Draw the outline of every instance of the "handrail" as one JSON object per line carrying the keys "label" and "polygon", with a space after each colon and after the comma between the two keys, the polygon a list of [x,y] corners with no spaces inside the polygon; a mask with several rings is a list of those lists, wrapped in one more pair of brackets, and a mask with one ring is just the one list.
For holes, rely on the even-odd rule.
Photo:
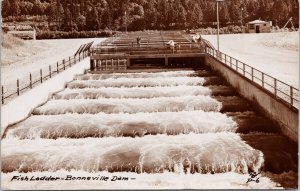
{"label": "handrail", "polygon": [[299,100],[298,89],[261,71],[252,67],[252,66],[246,64],[226,54],[218,51],[217,50],[207,46],[206,49],[206,53],[210,56],[219,61],[223,64],[229,67],[234,71],[238,73],[249,80],[262,88],[273,95],[276,99],[280,100],[286,104],[288,104],[290,108],[292,108],[298,111],[299,107]]}
{"label": "handrail", "polygon": [[[1,85],[1,103],[4,104],[6,103],[16,96],[19,96],[24,92],[31,89],[35,86],[39,84],[41,84],[48,79],[49,79],[63,71],[79,62],[85,58],[88,57],[89,49],[87,45],[89,45],[92,43],[86,43],[88,44],[81,45],[79,49],[83,50],[77,53],[77,55],[69,56],[69,57],[57,62],[54,64],[47,66],[36,71],[31,72],[28,76],[25,76],[20,79],[16,79],[16,83],[13,84]],[[86,47],[86,49],[81,49],[83,48],[81,47]]]}

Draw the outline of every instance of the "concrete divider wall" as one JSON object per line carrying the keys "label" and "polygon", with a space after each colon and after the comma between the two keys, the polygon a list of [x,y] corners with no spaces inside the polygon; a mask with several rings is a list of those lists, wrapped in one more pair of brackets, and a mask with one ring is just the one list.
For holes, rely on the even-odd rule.
{"label": "concrete divider wall", "polygon": [[263,111],[265,115],[278,123],[280,127],[282,132],[292,140],[298,143],[298,111],[289,107],[289,106],[285,104],[280,101],[273,95],[257,85],[246,78],[239,74],[235,71],[214,58],[206,54],[205,64],[211,68],[212,70],[217,72],[242,96],[256,105],[259,109]]}

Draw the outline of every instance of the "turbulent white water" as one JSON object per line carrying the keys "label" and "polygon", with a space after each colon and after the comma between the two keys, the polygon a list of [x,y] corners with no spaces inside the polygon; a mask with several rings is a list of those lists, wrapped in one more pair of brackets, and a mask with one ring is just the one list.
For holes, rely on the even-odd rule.
{"label": "turbulent white water", "polygon": [[171,86],[188,85],[192,86],[199,85],[203,85],[205,81],[204,78],[190,77],[166,77],[144,78],[128,78],[122,77],[124,78],[118,78],[116,79],[112,78],[101,80],[77,80],[68,84],[68,88],[80,88],[78,89],[87,88],[91,88],[112,87],[152,87],[159,86],[163,87],[167,86]]}
{"label": "turbulent white water", "polygon": [[34,110],[33,114],[44,115],[56,115],[70,113],[77,113],[81,114],[85,113],[94,114],[103,112],[106,113],[127,113],[150,112],[166,112],[189,111],[199,110],[206,111],[218,111],[222,108],[222,104],[214,99],[208,96],[183,96],[181,97],[173,97],[169,98],[163,97],[148,99],[106,99],[88,100],[84,99],[74,100],[54,100],[50,101],[45,105],[38,108]]}
{"label": "turbulent white water", "polygon": [[86,114],[82,115],[77,114],[55,115],[38,115],[32,116],[28,119],[12,127],[10,131],[7,133],[6,137],[25,139],[48,138],[53,139],[61,137],[79,138],[90,137],[102,137],[113,136],[117,137],[128,136],[144,136],[148,134],[163,134],[174,135],[192,133],[199,133],[234,132],[237,128],[237,124],[230,118],[223,114],[215,112],[191,111],[187,112],[167,112],[147,113],[125,114],[105,114],[103,113],[95,115]]}
{"label": "turbulent white water", "polygon": [[185,77],[191,75],[195,75],[195,72],[193,71],[188,70],[186,71],[176,71],[162,72],[156,73],[158,72],[149,73],[151,72],[130,73],[120,73],[102,74],[92,74],[78,75],[76,78],[76,80],[101,80],[108,79],[127,78],[155,78],[160,77],[158,78],[165,77]]}
{"label": "turbulent white water", "polygon": [[48,140],[42,139],[36,141],[26,140],[20,140],[16,142],[15,139],[6,139],[2,141],[2,171],[9,172],[18,170],[22,172],[43,170],[48,171],[55,171],[64,169],[69,170],[84,170],[90,172],[95,172],[107,170],[110,172],[136,172],[159,173],[166,171],[179,172],[190,171],[188,172],[208,173],[212,172],[219,173],[233,171],[231,172],[247,173],[249,169],[257,171],[261,166],[263,162],[262,153],[252,148],[243,142],[237,134],[231,133],[208,133],[206,134],[195,134],[171,136],[164,135],[148,136],[140,138],[105,138],[97,139],[91,138],[75,140],[69,139]]}
{"label": "turbulent white water", "polygon": [[[1,143],[2,163],[2,179],[4,187],[11,189],[36,189],[106,189],[171,188],[199,189],[204,188],[272,188],[278,186],[268,178],[262,176],[260,185],[252,183],[246,183],[249,171],[259,171],[264,165],[264,157],[263,153],[247,144],[236,132],[240,125],[247,122],[248,118],[239,113],[230,113],[230,116],[219,111],[226,110],[235,112],[236,109],[247,110],[248,106],[246,102],[236,96],[229,86],[218,86],[223,83],[218,77],[206,78],[195,76],[202,73],[207,76],[210,72],[180,71],[173,72],[137,73],[87,74],[77,76],[75,80],[67,85],[66,89],[53,95],[52,99],[45,104],[35,109],[32,116],[25,120],[8,128]],[[62,178],[69,175],[80,177],[85,176],[126,176],[136,178],[132,181],[107,182],[80,180],[66,181]],[[12,176],[55,176],[63,177],[54,183],[50,181],[23,182],[19,181],[11,181]],[[209,81],[209,86],[204,86]],[[62,184],[63,188],[57,186]]]}
{"label": "turbulent white water", "polygon": [[179,86],[175,88],[173,87],[163,87],[157,86],[159,87],[144,87],[122,88],[96,88],[74,89],[65,89],[64,91],[57,93],[54,97],[54,99],[88,99],[111,98],[146,98],[167,97],[174,97],[194,95],[194,96],[203,95],[210,95],[211,91],[208,87],[198,86]]}

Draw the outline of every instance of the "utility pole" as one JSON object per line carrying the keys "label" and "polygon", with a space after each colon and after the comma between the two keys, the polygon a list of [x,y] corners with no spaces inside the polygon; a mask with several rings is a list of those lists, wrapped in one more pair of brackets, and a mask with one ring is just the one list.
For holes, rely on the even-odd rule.
{"label": "utility pole", "polygon": [[125,10],[125,30],[127,34],[127,12]]}
{"label": "utility pole", "polygon": [[225,0],[216,0],[217,4],[217,40],[218,54],[220,50],[219,45],[219,35],[220,31],[219,16],[219,2],[223,2]]}
{"label": "utility pole", "polygon": [[243,26],[243,12],[244,8],[242,6],[241,8],[241,27],[242,33],[244,33]]}

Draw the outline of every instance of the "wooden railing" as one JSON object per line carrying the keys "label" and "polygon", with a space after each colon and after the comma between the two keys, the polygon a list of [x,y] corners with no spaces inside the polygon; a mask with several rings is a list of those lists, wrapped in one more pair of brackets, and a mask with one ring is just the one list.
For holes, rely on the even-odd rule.
{"label": "wooden railing", "polygon": [[275,96],[275,98],[287,104],[292,108],[298,110],[299,108],[299,91],[298,89],[279,80],[267,74],[248,65],[242,62],[214,49],[206,46],[206,53],[215,59],[216,59],[236,72],[249,80]]}
{"label": "wooden railing", "polygon": [[42,83],[56,75],[79,62],[88,56],[89,49],[85,51],[80,53],[57,62],[57,63],[50,65],[49,66],[28,74],[28,76],[23,77],[20,79],[16,79],[15,83],[11,84],[1,85],[1,94],[2,104],[6,103],[17,96],[19,96],[26,91],[31,89],[39,84],[43,84]]}

